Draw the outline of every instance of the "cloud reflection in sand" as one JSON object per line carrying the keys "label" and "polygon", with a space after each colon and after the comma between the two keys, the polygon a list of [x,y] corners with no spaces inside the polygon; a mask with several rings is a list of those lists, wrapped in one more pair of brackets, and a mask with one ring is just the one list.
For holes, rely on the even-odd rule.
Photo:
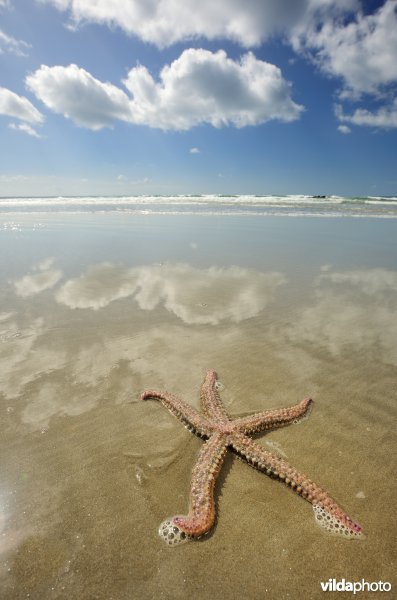
{"label": "cloud reflection in sand", "polygon": [[19,395],[26,384],[31,382],[41,375],[61,368],[65,361],[65,353],[63,349],[51,348],[42,345],[41,341],[46,331],[45,322],[43,317],[34,318],[29,321],[13,313],[9,313],[0,323],[0,362],[1,366],[0,381],[0,390],[8,399]]}
{"label": "cloud reflection in sand", "polygon": [[[136,333],[131,337],[111,334],[92,344],[77,345],[58,372],[52,372],[50,378],[45,377],[30,388],[28,402],[22,413],[22,422],[35,429],[45,428],[49,425],[51,417],[64,415],[75,416],[88,411],[97,406],[106,398],[111,398],[112,402],[119,403],[137,401],[141,390],[152,381],[156,381],[161,387],[169,384],[170,376],[174,381],[175,391],[186,391],[186,387],[192,390],[192,402],[198,401],[195,392],[197,375],[192,375],[191,386],[188,373],[181,377],[181,364],[188,360],[192,372],[195,368],[200,376],[209,364],[208,351],[209,336],[206,331],[194,330],[187,337],[185,326],[176,324],[165,324],[154,326]],[[225,353],[225,348],[235,348],[243,341],[239,327],[233,325],[229,330],[211,341],[211,353],[219,356]],[[32,382],[35,374],[30,373]]]}
{"label": "cloud reflection in sand", "polygon": [[[283,325],[276,321],[269,328],[269,319],[257,323],[257,334],[243,324],[245,319],[259,314],[272,298],[276,289],[285,279],[281,274],[259,272],[236,267],[200,269],[181,264],[130,268],[105,263],[92,268],[80,277],[68,281],[55,292],[58,302],[69,307],[91,309],[89,335],[85,335],[80,313],[71,313],[61,336],[48,329],[44,316],[28,318],[13,312],[0,313],[0,358],[2,366],[0,393],[12,401],[22,395],[27,401],[20,412],[22,421],[35,429],[47,426],[52,417],[58,415],[77,415],[96,407],[102,398],[111,397],[117,403],[131,401],[133,394],[153,380],[159,386],[166,386],[173,377],[176,393],[195,388],[197,376],[210,366],[228,364],[243,348],[253,362],[272,364],[276,372],[281,364],[294,381],[311,379],[324,365],[321,349],[337,358],[361,351],[383,363],[397,365],[397,320],[395,297],[397,278],[396,272],[377,269],[339,272],[330,268],[324,270],[314,279],[305,305],[296,304]],[[99,310],[117,299],[131,297],[142,310],[151,310],[161,305],[180,320],[167,319],[165,314],[153,324],[150,319],[144,322],[138,314],[126,316],[121,330]],[[195,374],[191,382],[179,381],[180,365],[188,362]],[[224,323],[215,336],[206,328],[185,327],[194,324],[214,325]]]}
{"label": "cloud reflection in sand", "polygon": [[17,295],[23,297],[27,297],[35,295],[43,291],[54,287],[62,277],[62,272],[59,270],[52,267],[54,259],[50,258],[33,267],[34,273],[26,275],[18,280],[14,281],[14,285]]}
{"label": "cloud reflection in sand", "polygon": [[385,269],[376,269],[358,270],[342,272],[335,272],[329,271],[329,268],[323,268],[323,273],[317,279],[317,283],[326,282],[330,282],[336,284],[347,284],[358,289],[363,293],[369,296],[377,296],[383,293],[392,293],[397,292],[397,272]]}
{"label": "cloud reflection in sand", "polygon": [[145,266],[127,269],[110,263],[105,263],[94,267],[80,277],[67,281],[56,294],[57,301],[73,308],[88,308],[97,310],[106,306],[115,300],[132,296],[142,310],[152,310],[160,304],[187,324],[208,324],[215,325],[227,320],[236,323],[259,314],[272,299],[276,288],[286,281],[281,273],[264,273],[234,266],[227,268],[211,267],[207,269],[199,269],[186,264],[172,264]]}
{"label": "cloud reflection in sand", "polygon": [[31,400],[25,408],[22,414],[22,421],[37,428],[42,428],[47,426],[52,416],[59,415],[77,416],[91,409],[97,405],[97,399],[94,395],[75,391],[75,394],[71,393],[70,387],[60,383],[44,382],[40,387],[36,394],[32,394]]}
{"label": "cloud reflection in sand", "polygon": [[356,351],[364,349],[372,349],[376,354],[376,358],[387,364],[397,364],[397,310],[395,296],[397,288],[397,272],[380,269],[335,272],[327,269],[314,281],[316,301],[301,312],[299,317],[288,328],[284,335],[292,342],[307,342],[313,347],[323,347],[335,356],[344,351]]}

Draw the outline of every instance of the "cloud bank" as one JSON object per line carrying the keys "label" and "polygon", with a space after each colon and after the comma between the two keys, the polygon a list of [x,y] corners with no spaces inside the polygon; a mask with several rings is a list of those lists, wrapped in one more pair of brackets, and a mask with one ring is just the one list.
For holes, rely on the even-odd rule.
{"label": "cloud bank", "polygon": [[214,53],[203,49],[188,49],[183,52],[178,59],[163,68],[157,82],[145,67],[140,65],[131,69],[123,82],[130,96],[113,84],[101,82],[85,70],[75,65],[51,67],[44,65],[26,78],[27,86],[48,108],[74,121],[77,125],[96,130],[110,126],[118,120],[165,130],[187,130],[197,125],[206,123],[218,127],[230,125],[241,127],[263,123],[275,119],[287,122],[298,119],[304,107],[292,102],[290,85],[283,77],[281,71],[275,66],[258,59],[250,52],[242,56],[239,62],[229,59],[223,50]]}
{"label": "cloud bank", "polygon": [[130,0],[126,2],[110,2],[106,0],[97,0],[93,3],[89,0],[40,0],[55,5],[59,10],[67,11],[75,26],[86,23],[94,23],[121,28],[125,33],[139,37],[143,41],[152,43],[161,48],[177,43],[203,37],[210,40],[223,38],[231,40],[247,48],[259,45],[274,33],[288,32],[297,28],[305,30],[315,17],[339,14],[344,11],[357,8],[358,0],[266,0],[216,0],[202,0],[198,2],[194,0],[148,0],[144,3],[140,0]]}

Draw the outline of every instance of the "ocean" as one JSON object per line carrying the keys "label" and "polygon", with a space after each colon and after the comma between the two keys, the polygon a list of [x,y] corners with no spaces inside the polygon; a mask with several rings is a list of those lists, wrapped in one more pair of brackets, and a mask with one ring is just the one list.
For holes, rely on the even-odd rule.
{"label": "ocean", "polygon": [[166,196],[146,195],[138,196],[36,197],[0,197],[0,213],[59,212],[105,212],[114,211],[132,214],[193,214],[204,215],[291,216],[352,217],[397,218],[397,197],[368,196],[362,197],[290,195],[279,196],[275,195],[172,195]]}

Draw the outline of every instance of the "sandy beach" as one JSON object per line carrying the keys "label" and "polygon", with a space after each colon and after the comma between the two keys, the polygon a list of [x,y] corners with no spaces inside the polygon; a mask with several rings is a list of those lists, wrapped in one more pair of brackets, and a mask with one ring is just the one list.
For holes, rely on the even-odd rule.
{"label": "sandy beach", "polygon": [[[321,583],[332,579],[353,582],[389,582],[395,590],[396,442],[395,438],[397,342],[397,220],[229,216],[81,214],[1,214],[0,229],[0,597],[9,600],[95,599],[106,600],[208,598],[286,599],[323,597]],[[158,403],[138,400],[143,389],[167,389],[199,410],[199,389],[207,368],[216,370],[224,387],[221,395],[231,417],[297,403],[306,396],[314,397],[314,407],[308,420],[256,438],[270,451],[280,455],[328,491],[346,511],[364,527],[365,540],[346,540],[327,534],[316,524],[311,506],[281,484],[248,467],[229,453],[216,485],[217,522],[211,533],[199,540],[169,549],[157,535],[158,526],[166,517],[187,512],[191,471],[202,442],[191,434]],[[383,598],[382,592],[360,592],[358,598]]]}

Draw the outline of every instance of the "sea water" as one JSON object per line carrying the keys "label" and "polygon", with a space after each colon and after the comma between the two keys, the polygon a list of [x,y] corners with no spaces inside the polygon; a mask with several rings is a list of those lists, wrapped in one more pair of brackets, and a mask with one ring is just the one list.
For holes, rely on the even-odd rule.
{"label": "sea water", "polygon": [[60,211],[64,212],[111,211],[118,211],[134,214],[165,214],[240,215],[263,216],[269,215],[302,216],[317,216],[330,217],[343,216],[389,218],[397,218],[397,197],[367,196],[363,197],[290,195],[205,195],[143,195],[139,196],[37,197],[0,198],[0,212],[47,212]]}

